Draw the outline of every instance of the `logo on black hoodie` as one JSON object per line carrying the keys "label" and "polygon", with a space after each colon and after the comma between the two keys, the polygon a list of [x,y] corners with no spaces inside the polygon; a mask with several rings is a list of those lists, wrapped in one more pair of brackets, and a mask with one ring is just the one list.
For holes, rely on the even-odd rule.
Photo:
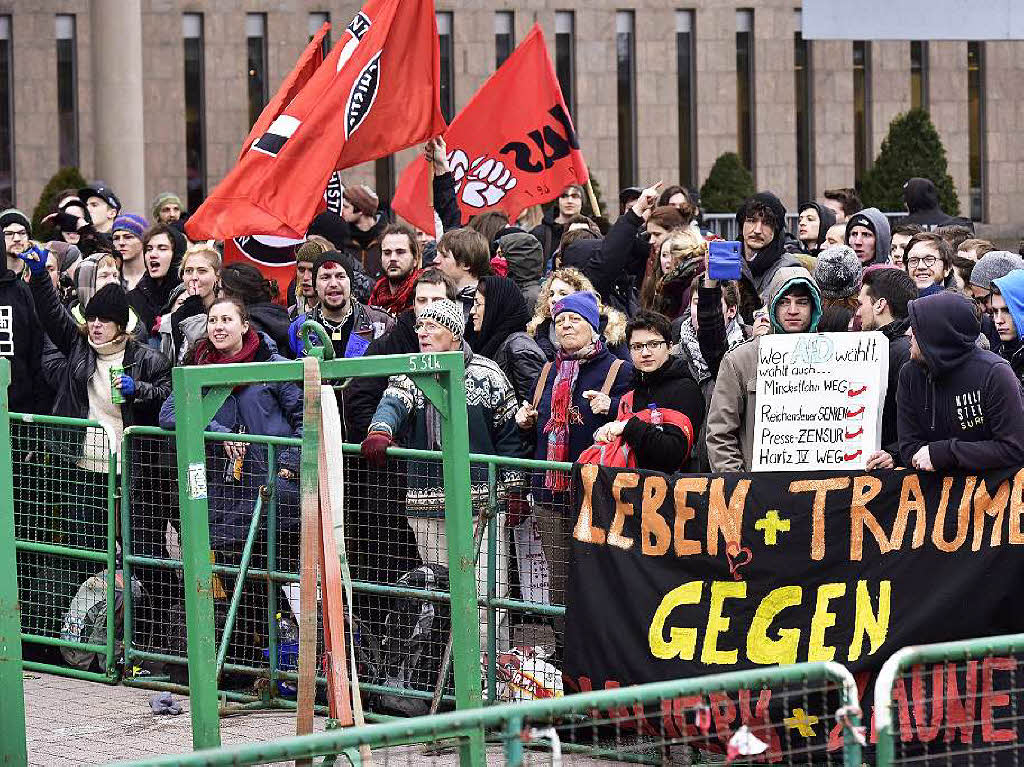
{"label": "logo on black hoodie", "polygon": [[0,357],[14,357],[13,325],[13,313],[11,305],[0,306]]}
{"label": "logo on black hoodie", "polygon": [[981,406],[981,389],[970,392],[955,395],[954,400],[957,419],[961,430],[966,431],[982,426],[984,422],[984,417]]}

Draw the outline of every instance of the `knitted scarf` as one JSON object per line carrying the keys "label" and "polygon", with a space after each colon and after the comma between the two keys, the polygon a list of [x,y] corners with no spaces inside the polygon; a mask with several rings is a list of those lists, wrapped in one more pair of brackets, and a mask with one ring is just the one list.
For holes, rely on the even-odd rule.
{"label": "knitted scarf", "polygon": [[[698,384],[702,385],[712,376],[700,348],[695,330],[688,317],[680,326],[680,343],[686,350],[689,361],[690,370]],[[729,323],[726,329],[727,341],[727,351],[730,351],[745,340],[741,324],[734,318]]]}
{"label": "knitted scarf", "polygon": [[414,288],[416,280],[421,274],[421,270],[415,270],[398,286],[397,292],[392,293],[389,281],[386,276],[380,278],[374,286],[367,302],[371,306],[383,309],[396,316],[403,311],[412,307],[414,298]]}
{"label": "knitted scarf", "polygon": [[[575,388],[581,363],[594,358],[604,350],[600,339],[570,355],[558,350],[555,361],[556,375],[552,388],[551,415],[543,430],[547,437],[546,461],[565,462],[569,460],[569,429],[571,425],[581,425],[583,421],[581,413],[572,403],[572,395]],[[545,487],[551,490],[562,491],[569,489],[569,474],[560,470],[548,470],[545,475]]]}
{"label": "knitted scarf", "polygon": [[260,336],[251,326],[242,338],[242,347],[236,354],[227,354],[215,348],[208,338],[203,338],[197,343],[195,353],[195,364],[199,365],[214,364],[225,364],[251,362],[254,358],[260,343]]}

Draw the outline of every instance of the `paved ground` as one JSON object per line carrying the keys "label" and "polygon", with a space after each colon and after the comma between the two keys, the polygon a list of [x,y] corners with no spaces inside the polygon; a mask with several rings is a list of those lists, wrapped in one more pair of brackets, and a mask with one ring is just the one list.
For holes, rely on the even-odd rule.
{"label": "paved ground", "polygon": [[[166,754],[183,753],[191,751],[191,720],[188,714],[188,699],[177,695],[173,696],[182,706],[184,713],[178,716],[154,716],[149,705],[151,691],[123,686],[111,686],[34,672],[26,672],[24,676],[29,764],[48,767],[52,765],[93,765]],[[275,711],[229,716],[221,719],[222,741],[225,745],[266,740],[294,734],[294,714]],[[322,729],[324,719],[318,718],[315,723],[316,730]]]}

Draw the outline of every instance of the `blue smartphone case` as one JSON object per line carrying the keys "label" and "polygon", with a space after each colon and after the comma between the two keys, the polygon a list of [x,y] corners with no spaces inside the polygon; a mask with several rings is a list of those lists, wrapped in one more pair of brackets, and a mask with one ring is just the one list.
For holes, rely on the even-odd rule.
{"label": "blue smartphone case", "polygon": [[737,241],[711,241],[709,245],[709,260],[708,275],[711,279],[724,280],[738,280],[741,275],[741,243]]}

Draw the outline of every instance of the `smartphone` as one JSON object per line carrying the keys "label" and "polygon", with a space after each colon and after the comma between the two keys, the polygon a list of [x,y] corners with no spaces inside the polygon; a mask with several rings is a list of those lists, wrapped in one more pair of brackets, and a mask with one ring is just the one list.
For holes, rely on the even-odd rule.
{"label": "smartphone", "polygon": [[711,241],[709,245],[709,256],[708,275],[710,279],[725,280],[738,280],[741,275],[741,243],[737,241]]}

